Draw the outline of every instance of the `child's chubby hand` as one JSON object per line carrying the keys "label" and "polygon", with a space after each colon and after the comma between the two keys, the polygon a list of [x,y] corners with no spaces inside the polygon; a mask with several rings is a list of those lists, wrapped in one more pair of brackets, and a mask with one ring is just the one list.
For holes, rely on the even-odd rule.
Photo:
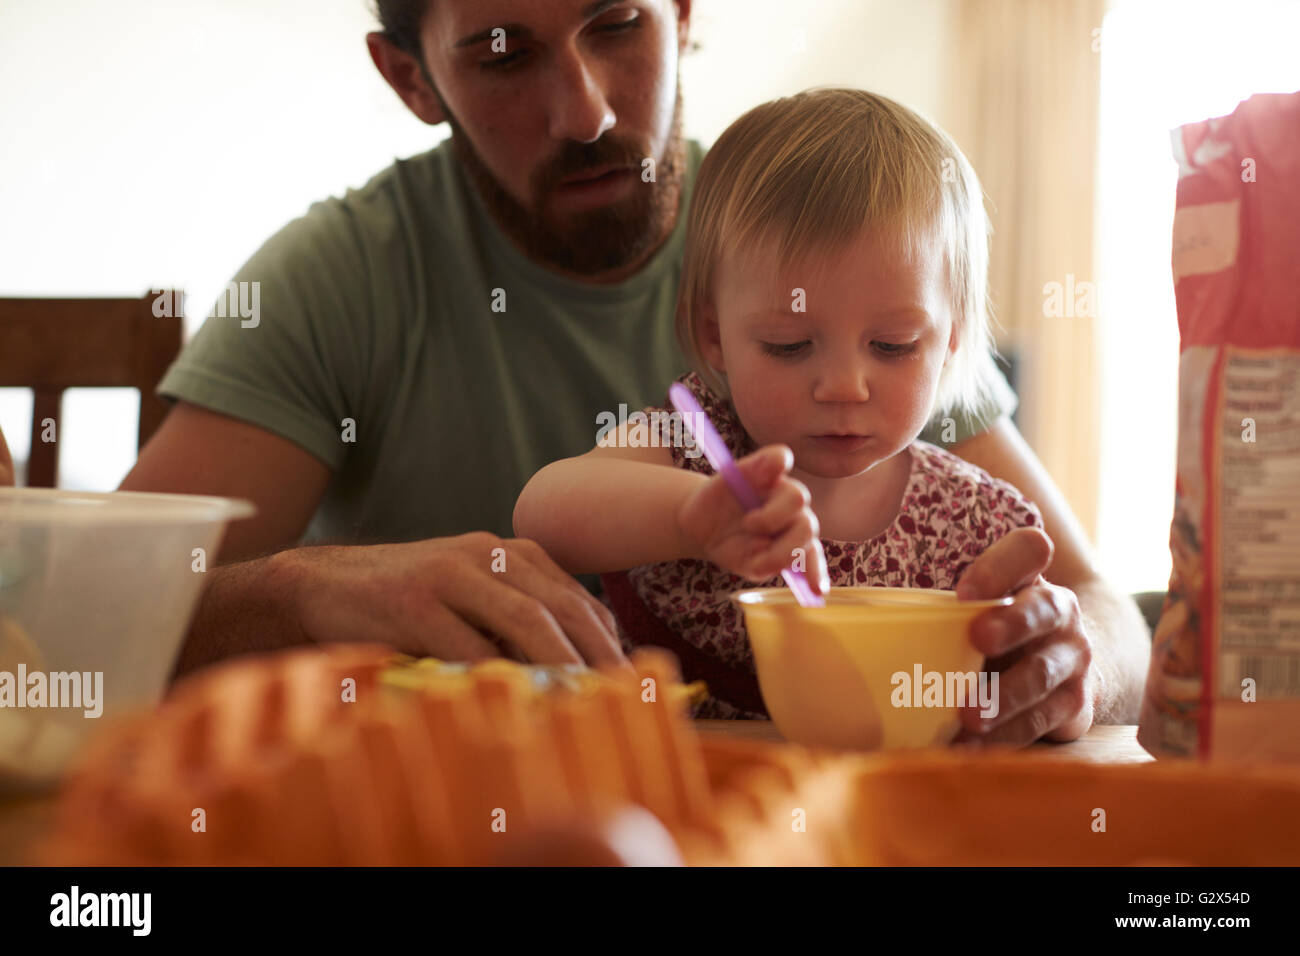
{"label": "child's chubby hand", "polygon": [[676,515],[681,533],[697,552],[724,569],[754,582],[770,579],[795,562],[801,548],[803,559],[802,569],[814,590],[823,595],[830,588],[825,559],[820,542],[818,521],[810,506],[810,494],[806,486],[787,474],[793,464],[793,453],[786,445],[769,445],[738,461],[737,466],[764,504],[746,514],[719,473],[710,477],[686,498]]}

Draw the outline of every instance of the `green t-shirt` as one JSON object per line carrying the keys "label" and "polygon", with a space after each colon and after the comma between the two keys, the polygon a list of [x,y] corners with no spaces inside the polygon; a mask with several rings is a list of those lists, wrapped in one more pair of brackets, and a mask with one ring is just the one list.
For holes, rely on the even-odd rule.
{"label": "green t-shirt", "polygon": [[[511,538],[513,505],[527,480],[546,463],[585,452],[597,442],[598,415],[663,404],[669,384],[688,369],[674,341],[673,320],[687,217],[681,214],[670,238],[641,271],[617,285],[589,285],[559,277],[524,256],[496,226],[445,142],[428,152],[393,164],[360,189],[319,203],[268,240],[233,278],[242,294],[242,313],[232,292],[200,329],[159,385],[158,392],[246,421],[292,441],[327,464],[334,475],[303,541],[400,541],[486,530]],[[957,415],[957,440],[978,432],[1014,408],[1015,396],[999,376],[999,400],[970,427]],[[704,151],[692,141],[683,209]],[[940,429],[934,425],[921,436],[937,443]]]}

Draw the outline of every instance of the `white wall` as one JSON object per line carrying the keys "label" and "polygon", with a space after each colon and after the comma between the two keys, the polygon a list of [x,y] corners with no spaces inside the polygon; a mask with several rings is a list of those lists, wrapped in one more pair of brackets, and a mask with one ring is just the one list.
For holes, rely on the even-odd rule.
{"label": "white wall", "polygon": [[1098,557],[1107,574],[1130,590],[1164,590],[1170,570],[1168,531],[1173,511],[1177,414],[1179,337],[1170,262],[1176,179],[1169,132],[1179,125],[1230,113],[1241,100],[1256,92],[1289,92],[1300,89],[1300,60],[1294,45],[1300,34],[1300,5],[1291,0],[1237,0],[1230,4],[1198,0],[1124,0],[1107,18],[1103,27],[1097,259],[1100,287],[1102,401]]}
{"label": "white wall", "polygon": [[[149,288],[182,287],[189,293],[188,330],[195,328],[228,278],[265,238],[316,200],[364,182],[397,157],[423,152],[447,134],[418,122],[388,89],[368,58],[363,35],[375,25],[365,0],[5,0],[0,13],[0,295],[140,295]],[[947,0],[814,0],[697,0],[695,34],[702,47],[683,63],[687,133],[708,142],[748,106],[810,86],[838,83],[871,87],[936,115],[946,77],[942,22]],[[115,487],[134,460],[135,392],[84,390],[68,393],[61,445],[62,486],[103,490]],[[0,423],[17,458],[26,458],[31,394],[0,389]]]}
{"label": "white wall", "polygon": [[838,85],[862,87],[890,96],[942,123],[941,114],[949,81],[947,21],[951,0],[810,0],[696,0],[692,31],[701,48],[687,57],[683,67],[688,131],[709,142],[743,111],[767,100],[813,86]]}
{"label": "white wall", "polygon": [[[198,325],[225,280],[264,239],[318,198],[361,183],[396,157],[420,152],[445,135],[411,117],[373,69],[363,39],[373,22],[361,0],[7,0],[0,8],[0,206],[0,295],[140,295],[150,288],[179,287],[190,292],[190,327]],[[61,485],[100,490],[114,489],[133,462],[138,395],[131,390],[80,390],[67,393],[61,446]],[[27,456],[31,393],[6,390],[0,396],[0,423],[17,458]]]}

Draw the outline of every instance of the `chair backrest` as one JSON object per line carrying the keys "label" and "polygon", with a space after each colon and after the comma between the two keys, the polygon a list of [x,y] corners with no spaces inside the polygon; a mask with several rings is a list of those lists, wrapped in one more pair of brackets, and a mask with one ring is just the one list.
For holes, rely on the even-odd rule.
{"label": "chair backrest", "polygon": [[[184,302],[180,292],[165,291],[136,298],[0,298],[0,387],[25,387],[34,391],[33,417],[26,485],[33,487],[55,487],[57,480],[58,442],[41,441],[47,418],[55,421],[54,438],[60,434],[58,427],[63,389],[74,387],[132,387],[140,390],[141,397],[137,439],[137,453],[160,425],[169,407],[153,391],[182,346],[182,316],[170,304]],[[154,302],[165,303],[164,316],[155,315]]]}

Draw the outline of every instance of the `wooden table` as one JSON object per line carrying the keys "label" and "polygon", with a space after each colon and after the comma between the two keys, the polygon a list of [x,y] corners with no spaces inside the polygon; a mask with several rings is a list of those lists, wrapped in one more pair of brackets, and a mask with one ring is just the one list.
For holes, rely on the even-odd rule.
{"label": "wooden table", "polygon": [[17,798],[0,796],[0,866],[24,865],[31,863],[31,853],[42,839],[52,831],[55,817],[56,796],[26,797]]}
{"label": "wooden table", "polygon": [[[1038,759],[1084,760],[1100,763],[1139,763],[1154,760],[1136,741],[1137,725],[1108,725],[1093,727],[1083,738],[1067,743],[1040,742],[1022,751],[1028,756]],[[702,733],[773,742],[783,742],[783,738],[770,721],[716,720],[695,720],[695,727]]]}
{"label": "wooden table", "polygon": [[[0,797],[0,865],[19,865],[31,862],[31,853],[53,828],[57,798],[56,794],[18,799]],[[1039,743],[1023,752],[1034,759],[1066,759],[1094,761],[1100,763],[1136,763],[1154,759],[1136,742],[1136,725],[1123,726],[1097,726],[1078,741],[1062,744]],[[694,723],[701,733],[782,743],[782,738],[770,721],[701,720]]]}

